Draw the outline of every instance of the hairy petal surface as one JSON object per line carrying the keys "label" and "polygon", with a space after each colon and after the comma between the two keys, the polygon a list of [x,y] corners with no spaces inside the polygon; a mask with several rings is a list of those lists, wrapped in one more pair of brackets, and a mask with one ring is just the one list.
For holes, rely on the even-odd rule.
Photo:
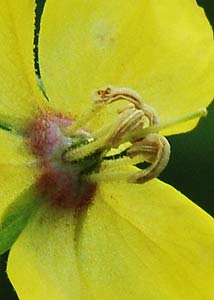
{"label": "hairy petal surface", "polygon": [[33,299],[38,300],[43,300],[48,298],[68,300],[72,299],[125,299],[130,300],[145,299],[152,300],[161,299],[165,300],[178,299],[210,299],[212,292],[213,278],[214,228],[213,219],[181,194],[169,186],[156,179],[142,186],[122,183],[100,185],[93,203],[81,218],[74,218],[72,214],[52,207],[42,206],[30,221],[12,248],[9,259],[8,274],[21,300]]}
{"label": "hairy petal surface", "polygon": [[0,152],[0,222],[6,208],[13,202],[14,202],[19,195],[33,184],[37,175],[37,169],[30,166],[33,164],[33,160],[32,156],[28,153],[23,142],[22,138],[12,134],[10,132],[0,129],[0,139],[1,143]]}
{"label": "hairy petal surface", "polygon": [[181,194],[171,187],[157,180],[154,180],[142,186],[122,183],[108,184],[101,184],[94,203],[88,211],[82,224],[82,229],[79,234],[77,248],[82,271],[95,299],[135,300],[139,299],[155,300],[188,299],[207,300],[212,298],[212,292],[214,273],[214,242],[213,238],[214,230],[213,219]]}
{"label": "hairy petal surface", "polygon": [[[201,8],[197,6],[195,0],[172,0],[156,1],[152,0],[122,1],[107,0],[90,2],[81,0],[72,1],[68,0],[60,1],[53,0],[46,3],[42,20],[40,42],[40,59],[42,76],[46,90],[54,107],[63,111],[69,111],[75,116],[90,104],[89,98],[94,91],[106,85],[125,86],[135,89],[142,95],[145,102],[156,108],[162,120],[168,120],[178,116],[207,106],[212,99],[214,91],[213,86],[214,54],[213,36],[212,31]],[[182,132],[189,130],[196,125],[196,121],[192,121],[168,130],[167,134]]]}
{"label": "hairy petal surface", "polygon": [[1,56],[0,65],[0,122],[7,123],[20,127],[25,119],[29,117],[38,107],[38,101],[41,102],[41,94],[36,84],[36,79],[34,71],[33,45],[34,31],[34,17],[35,1],[31,0],[25,0],[15,1],[9,0],[7,1],[1,1],[0,22],[0,58]]}
{"label": "hairy petal surface", "polygon": [[8,270],[9,277],[16,290],[20,300],[42,300],[49,299],[54,300],[87,299],[91,299],[84,285],[84,281],[80,281],[80,276],[75,254],[75,220],[70,213],[44,205],[40,207],[35,216],[31,219],[14,245],[10,253],[8,265]]}

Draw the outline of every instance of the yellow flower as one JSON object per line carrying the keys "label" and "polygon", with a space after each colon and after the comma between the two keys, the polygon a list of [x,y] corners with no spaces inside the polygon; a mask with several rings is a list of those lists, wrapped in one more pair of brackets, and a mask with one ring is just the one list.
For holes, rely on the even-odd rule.
{"label": "yellow flower", "polygon": [[[49,101],[44,98],[36,84],[33,63],[34,2],[29,0],[10,1],[1,2],[0,35],[0,65],[1,69],[0,100],[1,147],[0,151],[0,248],[2,252],[11,247],[8,264],[8,275],[21,300],[73,300],[105,299],[124,300],[211,299],[213,294],[214,262],[214,230],[213,219],[174,188],[156,179],[151,180],[143,184],[136,184],[146,175],[132,166],[148,154],[145,149],[156,150],[155,156],[146,157],[154,165],[158,160],[159,148],[169,153],[169,149],[146,140],[148,133],[159,131],[165,143],[164,135],[184,132],[192,129],[199,120],[191,118],[201,114],[199,109],[208,105],[213,96],[213,82],[214,50],[211,31],[203,12],[193,0],[85,1],[55,0],[47,1],[42,19],[39,49],[40,64],[42,77]],[[118,95],[118,87],[127,87],[125,99],[133,103],[124,109],[124,100],[106,106],[104,99],[108,90],[102,89],[109,86]],[[110,159],[125,148],[127,155],[120,159]],[[98,100],[93,106],[90,96],[97,91]],[[188,121],[177,124],[176,117],[187,116]],[[142,106],[137,91],[149,106]],[[163,123],[159,124],[154,107]],[[172,121],[174,126],[165,128]]]}

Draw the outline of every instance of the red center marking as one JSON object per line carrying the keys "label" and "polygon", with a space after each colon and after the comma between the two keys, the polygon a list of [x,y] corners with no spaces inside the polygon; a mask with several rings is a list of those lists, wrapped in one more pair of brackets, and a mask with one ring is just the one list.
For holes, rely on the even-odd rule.
{"label": "red center marking", "polygon": [[[72,119],[59,114],[53,114],[48,113],[39,116],[31,122],[26,132],[27,142],[31,150],[38,160],[41,170],[41,174],[37,182],[37,187],[40,193],[55,206],[66,208],[72,208],[79,211],[84,207],[89,204],[95,193],[96,189],[96,184],[84,181],[83,181],[77,169],[72,168],[72,165],[60,159],[63,152],[68,146],[69,140],[70,139],[63,134],[63,129],[71,125],[73,121]],[[57,155],[58,159],[54,159]]]}
{"label": "red center marking", "polygon": [[29,136],[29,144],[32,151],[36,156],[42,160],[46,160],[46,159],[50,158],[57,149],[58,148],[63,145],[65,138],[63,134],[62,129],[67,127],[71,125],[73,121],[71,118],[68,118],[58,114],[59,115],[48,114],[48,113],[40,116],[34,120],[30,125],[27,131],[27,136]]}

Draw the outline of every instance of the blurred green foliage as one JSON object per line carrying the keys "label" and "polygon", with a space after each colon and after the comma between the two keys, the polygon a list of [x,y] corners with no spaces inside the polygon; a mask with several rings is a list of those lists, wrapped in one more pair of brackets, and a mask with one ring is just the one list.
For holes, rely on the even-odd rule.
{"label": "blurred green foliage", "polygon": [[[162,180],[170,184],[182,192],[201,207],[212,215],[214,215],[214,151],[214,103],[212,103],[208,110],[208,117],[201,120],[198,127],[194,130],[188,133],[180,135],[172,136],[169,139],[172,150],[170,161],[166,169],[161,176]],[[18,299],[7,278],[5,273],[7,254],[0,257],[0,300],[16,300]],[[214,26],[214,0],[197,0],[198,4],[204,8],[207,16],[212,26]],[[38,2],[37,10],[38,16],[41,14],[44,0],[37,0]],[[36,61],[35,65],[37,69],[37,74],[39,74],[38,61]],[[37,32],[39,27],[39,17],[36,22],[37,26]],[[36,44],[38,41],[38,37],[36,34],[35,40]],[[35,53],[37,57],[38,52],[36,48]]]}
{"label": "blurred green foliage", "polygon": [[169,137],[168,139],[172,150],[169,164],[160,177],[162,180],[170,184],[183,193],[206,211],[212,215],[214,215],[214,171],[214,133],[213,135],[214,127],[214,102],[208,107],[208,116],[201,120],[197,128],[192,131],[187,133]]}

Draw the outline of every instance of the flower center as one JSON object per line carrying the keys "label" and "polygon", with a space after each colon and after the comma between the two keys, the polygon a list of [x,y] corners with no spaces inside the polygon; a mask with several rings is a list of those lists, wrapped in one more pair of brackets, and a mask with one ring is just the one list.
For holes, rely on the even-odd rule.
{"label": "flower center", "polygon": [[89,133],[82,129],[78,130],[75,136],[71,137],[64,134],[63,130],[75,122],[71,118],[51,112],[47,112],[47,113],[40,115],[30,123],[26,131],[26,137],[27,143],[33,153],[36,157],[41,171],[40,176],[37,182],[37,188],[42,195],[47,199],[50,200],[53,205],[65,208],[73,208],[77,211],[88,204],[96,191],[96,183],[88,181],[83,175],[87,174],[91,169],[95,170],[98,165],[98,155],[81,160],[78,162],[70,162],[63,159],[63,153],[69,149],[74,149],[80,145],[88,143],[92,138]]}
{"label": "flower center", "polygon": [[[206,110],[201,110],[168,123],[160,123],[158,115],[154,109],[148,105],[143,103],[140,96],[133,90],[126,88],[118,88],[108,87],[108,88],[96,91],[95,98],[92,107],[81,115],[74,121],[72,118],[51,112],[44,113],[33,120],[26,131],[27,142],[32,152],[36,156],[41,170],[41,174],[37,184],[39,191],[55,205],[66,207],[73,208],[77,211],[90,203],[96,191],[96,183],[103,180],[124,180],[135,183],[144,183],[159,175],[166,166],[168,162],[170,154],[170,146],[166,138],[158,133],[160,129],[167,127],[173,124],[186,121],[206,114]],[[119,109],[115,121],[89,133],[86,129],[88,124],[110,104],[119,100],[124,100],[128,102],[126,106]],[[143,170],[134,168],[132,166],[145,161],[151,164]]]}

